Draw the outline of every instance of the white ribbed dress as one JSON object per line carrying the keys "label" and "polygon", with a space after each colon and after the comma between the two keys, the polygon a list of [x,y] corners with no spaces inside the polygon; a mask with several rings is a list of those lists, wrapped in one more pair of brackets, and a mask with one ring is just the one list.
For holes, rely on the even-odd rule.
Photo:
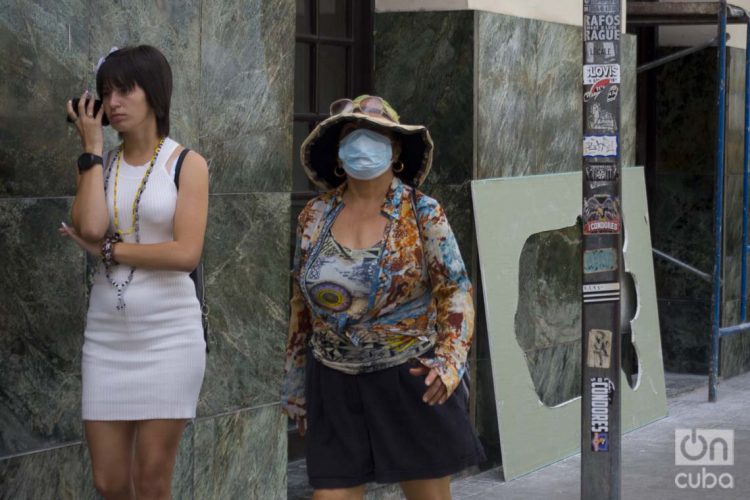
{"label": "white ribbed dress", "polygon": [[[205,346],[201,322],[201,314],[193,283],[188,273],[137,268],[130,284],[124,292],[125,309],[117,310],[117,292],[105,275],[104,266],[100,263],[97,268],[90,296],[82,358],[82,415],[84,420],[107,420],[181,419],[194,417],[205,368]],[[173,222],[178,192],[173,180],[173,165],[167,170],[167,161],[178,145],[174,140],[166,139],[142,196],[139,207],[140,239],[142,244],[160,243],[173,240]],[[120,227],[125,230],[131,226],[133,200],[147,166],[130,166],[122,158],[120,167],[117,196]],[[115,169],[113,165],[107,188],[106,198],[112,222]],[[128,277],[129,266],[121,265],[113,268],[112,277],[120,283]],[[109,161],[116,152],[110,152],[105,158],[105,176]],[[135,235],[126,235],[125,242],[135,242]]]}

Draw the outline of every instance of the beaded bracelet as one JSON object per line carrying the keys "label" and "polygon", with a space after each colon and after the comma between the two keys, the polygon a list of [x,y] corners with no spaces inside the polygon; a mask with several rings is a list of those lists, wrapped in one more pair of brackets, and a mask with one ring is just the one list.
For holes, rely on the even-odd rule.
{"label": "beaded bracelet", "polygon": [[118,265],[118,262],[114,260],[113,250],[114,244],[122,242],[122,238],[119,233],[109,233],[105,238],[102,244],[101,249],[101,256],[105,267],[109,267],[113,265]]}

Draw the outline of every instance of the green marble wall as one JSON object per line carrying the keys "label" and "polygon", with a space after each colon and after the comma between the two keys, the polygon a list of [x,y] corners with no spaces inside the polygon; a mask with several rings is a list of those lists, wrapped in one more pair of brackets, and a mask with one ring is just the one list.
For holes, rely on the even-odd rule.
{"label": "green marble wall", "polygon": [[[716,49],[707,49],[658,68],[657,157],[652,219],[654,247],[707,272],[712,273],[714,258],[714,208],[716,109]],[[660,259],[655,259],[655,266],[665,367],[669,371],[699,373],[708,373],[711,320],[711,285],[688,273]],[[737,324],[739,320],[741,229],[742,211],[742,155],[743,147],[745,50],[730,47],[728,51],[725,177],[725,199],[722,316],[722,325]],[[721,340],[720,375],[727,377],[750,370],[750,337],[735,336]],[[677,49],[663,49],[664,54]]]}
{"label": "green marble wall", "polygon": [[[435,162],[424,189],[443,203],[458,237],[464,259],[471,270],[476,291],[477,329],[473,350],[476,428],[492,462],[500,460],[493,385],[474,233],[469,182],[476,179],[580,170],[582,105],[579,71],[581,64],[580,28],[480,11],[460,11],[377,13],[375,23],[375,90],[395,105],[405,121],[428,125],[435,141]],[[544,331],[545,343],[531,343],[526,351],[529,368],[539,393],[550,401],[565,400],[580,393],[577,371],[580,364],[580,342],[570,341],[573,329],[579,337],[578,318],[568,318],[570,324],[563,325],[551,318],[540,295],[529,292],[518,311],[519,343],[538,334],[534,318],[554,324]],[[635,37],[623,36],[622,136],[624,165],[634,165],[635,111]],[[531,273],[534,262],[564,263],[565,259],[551,251],[543,240],[529,242],[521,273]],[[548,289],[546,298],[561,296],[560,284],[567,279],[565,266],[549,265],[556,270],[542,276]],[[574,304],[560,301],[560,310],[550,314],[564,315]],[[565,239],[565,230],[549,236],[553,239]],[[562,252],[577,252],[574,244]]]}
{"label": "green marble wall", "polygon": [[[75,160],[81,151],[76,133],[64,122],[64,101],[93,85],[93,63],[111,47],[148,42],[162,49],[173,68],[172,137],[206,156],[211,170],[209,223],[204,251],[208,302],[211,309],[211,347],[197,417],[184,434],[175,471],[173,494],[174,498],[284,498],[286,494],[286,422],[277,405],[287,321],[293,93],[294,4],[293,0],[189,0],[182,2],[67,0],[56,2],[7,0],[0,2],[0,41],[6,52],[0,60],[0,115],[0,258],[4,262],[0,295],[0,377],[0,498],[96,498],[80,418],[80,356],[86,307],[86,260],[78,248],[56,235],[60,221],[67,220],[75,189]],[[116,135],[108,132],[107,146],[116,145]],[[96,11],[97,23],[84,23]]]}
{"label": "green marble wall", "polygon": [[[725,217],[724,222],[724,243],[722,319],[723,326],[740,324],[741,281],[743,166],[742,160],[743,150],[745,73],[745,50],[730,47],[728,57],[727,136],[726,172],[724,196]],[[750,332],[721,339],[721,376],[728,377],[750,371]]]}
{"label": "green marble wall", "polygon": [[[716,128],[715,85],[716,50],[708,49],[657,68],[657,113],[656,132],[657,140],[655,184],[652,188],[652,239],[654,247],[708,273],[713,269],[713,204],[715,132]],[[711,312],[711,287],[709,283],[659,258],[654,258],[665,370],[676,372],[707,373]],[[674,49],[663,49],[664,55]]]}

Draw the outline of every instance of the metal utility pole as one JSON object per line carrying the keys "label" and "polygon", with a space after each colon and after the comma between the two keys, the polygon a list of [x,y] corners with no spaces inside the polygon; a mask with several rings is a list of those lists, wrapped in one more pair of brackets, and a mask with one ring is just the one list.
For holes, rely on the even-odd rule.
{"label": "metal utility pole", "polygon": [[583,0],[583,181],[582,330],[581,500],[614,500],[620,498],[621,428],[620,345],[620,278],[623,270],[622,237],[620,110],[621,73],[620,68],[621,0]]}

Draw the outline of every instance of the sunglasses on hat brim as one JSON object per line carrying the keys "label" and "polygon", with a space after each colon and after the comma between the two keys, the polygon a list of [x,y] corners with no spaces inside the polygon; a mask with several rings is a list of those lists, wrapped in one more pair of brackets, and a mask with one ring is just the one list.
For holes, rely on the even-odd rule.
{"label": "sunglasses on hat brim", "polygon": [[395,123],[399,123],[390,113],[384,100],[377,96],[369,96],[357,102],[347,98],[339,99],[331,103],[329,109],[331,116],[340,114],[351,113],[358,111],[362,113],[378,117],[383,117]]}

